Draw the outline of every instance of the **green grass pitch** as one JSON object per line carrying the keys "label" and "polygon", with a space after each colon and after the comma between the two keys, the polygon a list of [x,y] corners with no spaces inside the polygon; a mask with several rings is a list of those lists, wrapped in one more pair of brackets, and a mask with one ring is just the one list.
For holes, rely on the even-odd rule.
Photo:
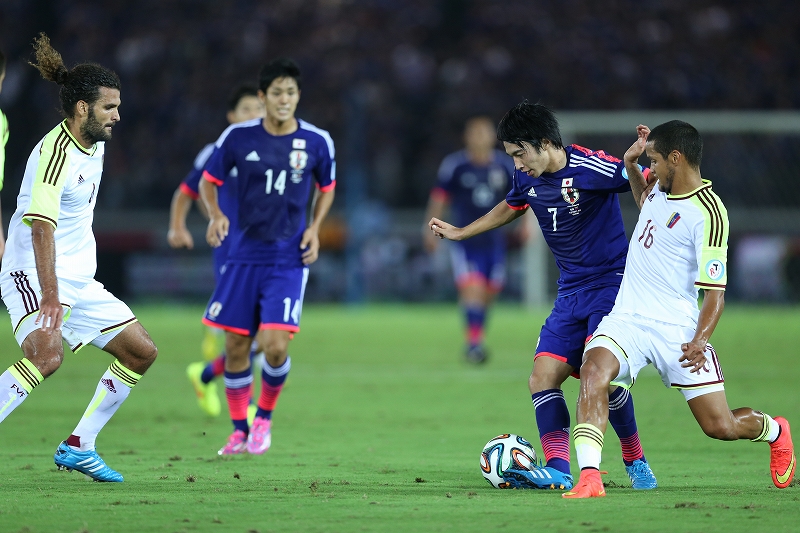
{"label": "green grass pitch", "polygon": [[[532,313],[515,306],[498,306],[491,314],[487,338],[492,360],[482,368],[463,364],[461,322],[456,306],[306,306],[301,332],[289,347],[294,365],[274,416],[272,449],[262,456],[218,457],[216,453],[232,430],[226,416],[208,420],[200,411],[185,376],[185,366],[198,358],[201,336],[200,307],[152,306],[134,308],[160,349],[159,358],[99,437],[98,450],[110,466],[126,476],[123,484],[90,483],[80,474],[55,471],[52,456],[57,444],[73,430],[110,358],[92,347],[67,357],[64,365],[3,423],[0,432],[0,532],[42,533],[357,531],[737,532],[800,530],[800,492],[796,483],[784,491],[772,487],[767,444],[713,441],[703,435],[678,392],[665,389],[654,372],[644,372],[633,389],[642,443],[661,487],[653,491],[633,491],[625,474],[616,437],[608,431],[604,459],[607,498],[585,501],[563,501],[559,491],[506,491],[491,488],[480,475],[478,456],[483,445],[497,433],[521,433],[541,452],[526,382],[538,334],[547,309]],[[800,324],[800,309],[728,307],[712,340],[721,358],[731,406],[749,406],[789,418],[800,437],[800,370],[796,340]],[[18,359],[20,355],[7,324],[0,341],[3,369]],[[570,379],[564,390],[573,414],[578,381]]]}

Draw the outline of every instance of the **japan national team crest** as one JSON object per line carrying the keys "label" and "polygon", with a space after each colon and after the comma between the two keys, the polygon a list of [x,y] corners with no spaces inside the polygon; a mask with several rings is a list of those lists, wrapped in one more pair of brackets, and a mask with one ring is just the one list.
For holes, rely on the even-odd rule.
{"label": "japan national team crest", "polygon": [[577,204],[580,196],[578,189],[570,187],[562,187],[561,192],[564,199],[568,204],[573,205]]}
{"label": "japan national team crest", "polygon": [[307,164],[308,156],[307,152],[300,150],[293,150],[289,155],[290,165],[294,170],[299,171],[305,168]]}

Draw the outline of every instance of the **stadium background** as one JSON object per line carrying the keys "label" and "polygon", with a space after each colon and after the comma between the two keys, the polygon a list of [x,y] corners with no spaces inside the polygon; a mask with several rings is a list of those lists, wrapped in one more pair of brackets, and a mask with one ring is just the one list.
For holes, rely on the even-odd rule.
{"label": "stadium background", "polygon": [[[311,273],[308,301],[447,301],[455,298],[446,252],[426,256],[420,242],[424,206],[442,156],[460,147],[462,121],[472,113],[487,113],[496,120],[521,98],[542,101],[563,116],[582,111],[631,112],[630,132],[565,133],[565,139],[620,156],[631,141],[638,118],[652,111],[713,112],[723,121],[731,112],[760,111],[754,123],[784,118],[782,129],[730,133],[701,130],[707,142],[703,170],[727,205],[732,219],[730,300],[791,302],[800,301],[800,118],[800,57],[797,53],[800,6],[775,0],[747,4],[703,0],[654,2],[408,0],[316,0],[250,1],[155,0],[94,2],[79,0],[4,0],[0,5],[0,43],[9,61],[0,102],[11,127],[2,203],[6,228],[30,148],[58,121],[56,85],[44,82],[28,64],[33,36],[45,30],[69,65],[89,59],[116,69],[123,81],[121,119],[110,144],[95,221],[100,263],[98,278],[126,299],[204,300],[212,285],[210,253],[203,240],[204,222],[195,211],[189,221],[197,243],[193,252],[169,250],[165,239],[170,198],[198,151],[225,129],[225,100],[233,85],[254,80],[259,67],[270,58],[289,55],[300,63],[305,81],[298,116],[331,132],[337,146],[338,184],[334,210],[322,234],[324,251]],[[527,265],[517,243],[512,243],[509,284],[502,298],[513,301],[523,299]],[[549,259],[544,292],[554,292],[555,266]],[[631,228],[636,209],[623,197],[627,228]]]}

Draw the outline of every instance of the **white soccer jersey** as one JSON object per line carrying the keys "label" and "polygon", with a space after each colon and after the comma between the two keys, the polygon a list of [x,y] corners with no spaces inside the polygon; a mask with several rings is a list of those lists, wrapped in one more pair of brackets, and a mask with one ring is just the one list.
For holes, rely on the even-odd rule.
{"label": "white soccer jersey", "polygon": [[712,191],[711,182],[704,180],[702,186],[686,195],[669,195],[660,191],[657,184],[644,202],[629,248],[622,283],[613,309],[614,313],[636,314],[663,322],[695,328],[699,315],[698,300],[698,289],[725,290],[727,276],[727,257],[728,221],[727,212],[721,201]]}
{"label": "white soccer jersey", "polygon": [[104,142],[97,142],[89,149],[83,148],[70,133],[65,120],[48,133],[34,148],[28,160],[17,200],[17,208],[9,223],[9,233],[2,262],[2,274],[25,269],[35,269],[35,260],[30,226],[33,220],[42,220],[55,226],[56,274],[58,278],[78,281],[91,280],[96,272],[96,243],[92,232],[93,212],[101,178],[104,154]]}

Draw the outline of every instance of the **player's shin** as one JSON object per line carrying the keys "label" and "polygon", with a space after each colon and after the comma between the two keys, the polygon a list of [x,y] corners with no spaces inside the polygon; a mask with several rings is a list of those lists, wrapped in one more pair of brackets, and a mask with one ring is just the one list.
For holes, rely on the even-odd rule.
{"label": "player's shin", "polygon": [[239,372],[235,372],[225,371],[224,376],[226,391],[226,396],[229,408],[231,419],[235,429],[243,431],[246,435],[249,431],[249,427],[247,421],[248,407],[251,401],[253,377],[249,366],[246,370]]}
{"label": "player's shin", "polygon": [[617,387],[609,396],[609,420],[620,441],[623,459],[627,467],[637,460],[645,460],[639,437],[635,418],[633,398],[629,391],[622,387]]}
{"label": "player's shin", "polygon": [[279,397],[286,379],[291,368],[291,359],[288,355],[285,361],[281,366],[273,367],[267,362],[262,369],[262,384],[260,396],[258,402],[258,410],[255,417],[270,419]]}
{"label": "player's shin", "polygon": [[131,390],[142,376],[126,368],[116,359],[102,376],[97,386],[95,394],[81,419],[70,437],[66,440],[67,444],[80,451],[94,450],[97,435],[129,395]]}
{"label": "player's shin", "polygon": [[44,380],[44,378],[37,368],[25,357],[7,369],[0,377],[0,412],[0,423],[17,407],[25,400],[30,392]]}
{"label": "player's shin", "polygon": [[536,414],[536,421],[547,466],[568,474],[570,473],[570,460],[569,437],[570,415],[564,398],[563,391],[559,389],[549,389],[532,394],[532,399]]}

